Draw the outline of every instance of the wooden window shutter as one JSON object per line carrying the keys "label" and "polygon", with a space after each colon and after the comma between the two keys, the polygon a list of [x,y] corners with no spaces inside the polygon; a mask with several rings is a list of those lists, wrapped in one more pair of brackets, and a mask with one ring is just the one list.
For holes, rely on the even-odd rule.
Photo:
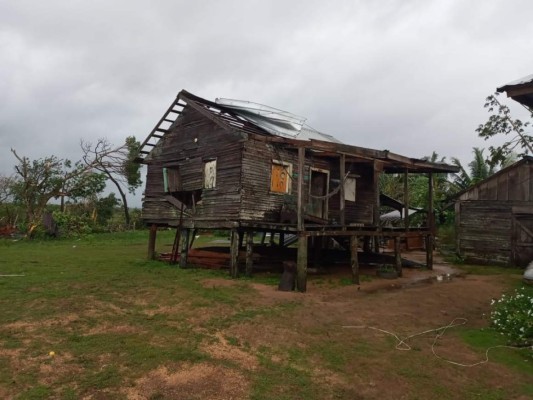
{"label": "wooden window shutter", "polygon": [[289,193],[290,183],[290,164],[286,165],[279,163],[274,162],[272,165],[271,184],[271,191],[279,193]]}

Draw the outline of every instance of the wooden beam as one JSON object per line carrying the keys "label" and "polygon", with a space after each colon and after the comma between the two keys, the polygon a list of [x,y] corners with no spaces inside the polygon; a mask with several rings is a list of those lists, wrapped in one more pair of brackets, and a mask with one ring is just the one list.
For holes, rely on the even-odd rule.
{"label": "wooden beam", "polygon": [[253,264],[253,239],[254,235],[253,231],[247,231],[246,234],[246,268],[245,273],[247,277],[251,277],[252,276]]}
{"label": "wooden beam", "polygon": [[304,176],[305,154],[305,148],[301,146],[298,150],[298,170],[297,193],[297,227],[298,231],[304,231],[304,205],[303,186]]}
{"label": "wooden beam", "polygon": [[180,255],[180,259],[179,264],[180,268],[187,268],[188,256],[189,247],[190,229],[183,229],[181,234],[182,238],[182,242]]}
{"label": "wooden beam", "polygon": [[302,292],[306,292],[307,276],[307,246],[308,238],[304,233],[300,232],[298,235],[297,265],[297,273],[296,286],[298,291]]}
{"label": "wooden beam", "polygon": [[405,169],[403,177],[404,183],[404,226],[407,231],[409,228],[409,200],[408,173],[408,169]]}
{"label": "wooden beam", "polygon": [[430,270],[434,269],[433,268],[433,236],[432,234],[428,234],[427,236],[426,234],[426,267]]}
{"label": "wooden beam", "polygon": [[346,158],[345,154],[341,154],[340,159],[339,171],[340,177],[340,211],[339,209],[340,215],[340,222],[342,229],[346,229],[345,214],[345,168]]}
{"label": "wooden beam", "polygon": [[355,284],[360,284],[359,270],[358,255],[358,236],[351,236],[350,239],[350,256],[351,262],[352,278],[352,282]]}
{"label": "wooden beam", "polygon": [[231,230],[230,254],[230,274],[232,278],[238,278],[238,267],[239,245],[239,232],[236,228]]}
{"label": "wooden beam", "polygon": [[434,190],[433,173],[429,172],[428,175],[429,180],[428,181],[428,227],[431,233],[434,234],[435,227],[434,210]]}
{"label": "wooden beam", "polygon": [[533,94],[533,85],[528,85],[530,86],[516,88],[512,88],[506,89],[506,92],[507,96],[512,98],[517,96],[524,95]]}
{"label": "wooden beam", "polygon": [[395,262],[395,268],[397,272],[399,277],[403,276],[402,275],[402,264],[401,259],[400,242],[400,238],[395,236],[394,240],[394,244]]}
{"label": "wooden beam", "polygon": [[[375,193],[375,201],[373,209],[373,223],[379,230],[380,224],[380,198],[379,181],[380,175],[383,170],[383,164],[375,160],[374,163],[374,171],[373,182]],[[374,237],[374,251],[379,254],[379,241],[377,237]]]}
{"label": "wooden beam", "polygon": [[151,260],[155,259],[155,249],[157,230],[157,225],[153,224],[150,227],[149,235],[148,248],[148,259]]}
{"label": "wooden beam", "polygon": [[435,231],[434,211],[433,206],[433,189],[433,175],[430,171],[428,174],[428,202],[427,221],[429,233],[426,237],[426,267],[431,270],[433,269],[433,247]]}

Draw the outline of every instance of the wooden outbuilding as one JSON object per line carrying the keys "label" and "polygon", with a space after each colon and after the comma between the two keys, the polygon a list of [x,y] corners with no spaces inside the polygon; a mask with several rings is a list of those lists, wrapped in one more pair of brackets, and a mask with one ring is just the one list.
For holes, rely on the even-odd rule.
{"label": "wooden outbuilding", "polygon": [[[427,264],[431,268],[434,231],[432,203],[432,173],[458,172],[454,166],[406,157],[390,152],[343,144],[332,136],[317,131],[307,126],[304,118],[270,107],[253,103],[226,99],[206,100],[182,90],[141,146],[138,161],[148,165],[142,211],[143,220],[152,227],[148,253],[153,256],[157,227],[174,227],[178,232],[171,259],[187,265],[187,253],[194,230],[228,230],[231,238],[230,272],[233,277],[239,274],[239,248],[243,248],[245,273],[251,274],[253,266],[253,232],[268,232],[279,237],[279,246],[283,246],[288,236],[297,237],[297,288],[306,291],[308,249],[310,255],[324,244],[323,237],[340,237],[349,244],[354,282],[359,280],[357,253],[360,238],[380,239],[386,236],[399,242],[400,238],[415,235],[424,237],[428,242]],[[407,175],[411,173],[428,174],[429,199],[428,222],[426,227],[411,229],[406,218],[406,227],[385,229],[380,226],[380,205],[379,178],[382,173],[404,174],[407,200]]]}
{"label": "wooden outbuilding", "polygon": [[460,194],[455,204],[456,220],[457,249],[460,256],[468,262],[474,263],[513,266],[524,266],[533,260],[533,157],[528,156],[510,166],[503,169]]}

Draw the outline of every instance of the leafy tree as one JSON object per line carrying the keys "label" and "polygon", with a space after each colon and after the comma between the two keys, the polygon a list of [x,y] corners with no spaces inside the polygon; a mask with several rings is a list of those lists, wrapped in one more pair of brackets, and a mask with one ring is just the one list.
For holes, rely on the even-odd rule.
{"label": "leafy tree", "polygon": [[64,192],[68,195],[69,198],[76,202],[84,199],[95,200],[97,199],[97,195],[104,191],[106,185],[106,177],[104,174],[91,171],[86,172],[88,173],[73,178],[70,182],[65,182]]}
{"label": "leafy tree", "polygon": [[97,221],[99,225],[104,225],[112,218],[114,211],[115,207],[120,204],[120,200],[116,198],[115,193],[111,193],[106,197],[104,197],[97,200],[96,205]]}
{"label": "leafy tree", "polygon": [[8,176],[0,175],[0,205],[12,201],[13,186],[15,181],[13,177]]}
{"label": "leafy tree", "polygon": [[81,141],[81,147],[83,154],[83,160],[87,165],[91,165],[107,177],[115,186],[121,196],[126,224],[130,226],[130,217],[125,189],[134,194],[135,189],[140,186],[142,182],[140,178],[140,164],[134,162],[141,144],[132,136],[126,139],[124,144],[114,149],[110,143],[104,138],[99,139],[95,145],[89,142]]}
{"label": "leafy tree", "polygon": [[[15,166],[14,182],[11,187],[14,200],[24,207],[26,214],[27,232],[30,236],[34,229],[41,222],[43,213],[48,202],[52,199],[71,195],[75,197],[88,190],[99,190],[101,178],[94,171],[94,164],[79,161],[73,164],[70,160],[60,158],[53,156],[32,160],[24,156],[19,156],[16,150],[11,150],[18,162]],[[108,148],[105,155],[111,155],[116,149]]]}
{"label": "leafy tree", "polygon": [[[488,120],[484,124],[480,124],[476,130],[479,136],[487,140],[493,136],[502,135],[510,138],[500,146],[489,146],[490,156],[490,162],[494,165],[498,164],[503,165],[510,155],[514,152],[520,157],[533,154],[533,137],[526,132],[526,128],[531,127],[531,121],[523,122],[518,119],[513,119],[509,107],[501,103],[498,99],[499,92],[487,97],[484,106],[491,114]],[[533,112],[530,117],[533,118]]]}
{"label": "leafy tree", "polygon": [[486,160],[484,156],[484,149],[474,147],[473,152],[474,156],[473,160],[468,163],[468,171],[464,168],[459,159],[455,158],[452,158],[452,163],[460,169],[459,173],[455,174],[453,182],[459,190],[463,190],[480,182],[496,172],[496,168],[493,163]]}

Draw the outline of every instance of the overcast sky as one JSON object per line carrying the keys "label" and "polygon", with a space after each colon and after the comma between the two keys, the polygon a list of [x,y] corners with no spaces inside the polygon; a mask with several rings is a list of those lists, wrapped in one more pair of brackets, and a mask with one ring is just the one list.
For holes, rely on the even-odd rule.
{"label": "overcast sky", "polygon": [[[308,124],[349,144],[391,151],[411,157],[422,157],[435,151],[442,156],[460,158],[465,165],[471,158],[472,147],[486,147],[497,142],[486,142],[476,136],[475,128],[488,117],[483,101],[496,87],[533,73],[533,0],[488,0],[272,1],[180,1],[176,0],[152,1],[0,0],[0,174],[11,175],[15,161],[9,148],[33,158],[55,155],[75,160],[80,159],[79,140],[95,141],[103,136],[118,145],[130,134],[142,141],[182,88],[212,101],[218,96],[262,103],[307,117]],[[507,101],[518,116],[526,115],[520,106]]]}

